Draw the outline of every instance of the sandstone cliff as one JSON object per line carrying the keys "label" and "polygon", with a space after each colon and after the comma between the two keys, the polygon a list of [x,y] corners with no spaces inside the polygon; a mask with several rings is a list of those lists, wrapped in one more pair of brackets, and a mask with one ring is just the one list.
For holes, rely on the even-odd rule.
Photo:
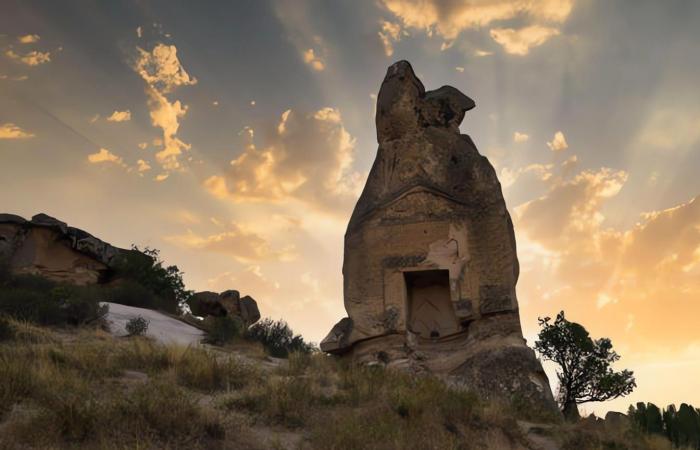
{"label": "sandstone cliff", "polygon": [[118,256],[126,250],[115,247],[78,228],[70,227],[66,223],[44,214],[37,214],[30,220],[11,214],[0,214],[0,261],[9,265],[10,271],[16,274],[30,274],[39,275],[54,281],[80,285],[93,284],[105,281],[111,274]]}

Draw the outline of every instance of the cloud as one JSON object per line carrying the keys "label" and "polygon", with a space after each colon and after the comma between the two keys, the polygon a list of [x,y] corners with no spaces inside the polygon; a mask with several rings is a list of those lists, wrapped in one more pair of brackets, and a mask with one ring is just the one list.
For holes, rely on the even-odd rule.
{"label": "cloud", "polygon": [[164,174],[160,174],[155,177],[154,178],[155,181],[160,182],[165,181],[169,176],[169,174],[165,173]]}
{"label": "cloud", "polygon": [[5,52],[6,57],[25,64],[31,66],[35,66],[50,62],[51,61],[50,52],[31,51],[23,55],[18,54],[11,49],[10,49]]}
{"label": "cloud", "polygon": [[605,218],[599,210],[604,200],[616,196],[628,178],[628,174],[623,171],[617,171],[607,168],[603,168],[597,171],[583,171],[570,180],[553,179],[549,191],[546,195],[519,206],[516,210],[522,228],[529,236],[551,249],[560,249],[563,242],[574,236],[590,236],[593,231],[599,228]]}
{"label": "cloud", "polygon": [[538,181],[548,181],[552,176],[552,168],[555,167],[551,164],[531,164],[514,170],[507,167],[502,168],[499,175],[499,179],[502,185],[503,189],[507,189],[520,179],[520,177],[526,174],[533,174]]}
{"label": "cloud", "polygon": [[166,240],[181,246],[193,249],[225,254],[234,257],[237,261],[247,263],[265,261],[286,261],[293,260],[296,255],[293,245],[280,250],[275,250],[266,239],[238,224],[232,222],[224,232],[208,235],[200,235],[189,230],[186,234],[166,237]]}
{"label": "cloud", "polygon": [[142,38],[143,34],[143,31],[141,26],[138,26],[136,29],[136,34],[139,39]]}
{"label": "cloud", "polygon": [[[161,128],[163,132],[162,144],[164,149],[156,153],[156,161],[166,170],[183,170],[179,157],[184,152],[192,147],[177,137],[179,126],[179,120],[184,117],[187,112],[188,107],[178,100],[171,102],[165,95],[182,86],[190,86],[196,84],[197,80],[188,74],[177,57],[177,48],[173,45],[158,44],[149,52],[137,47],[138,57],[132,68],[148,83],[146,90],[152,125]],[[161,181],[167,178],[167,174],[161,174],[156,179]]]}
{"label": "cloud", "polygon": [[0,125],[0,139],[24,139],[31,138],[35,136],[34,134],[26,131],[21,128],[13,123],[5,123]]}
{"label": "cloud", "polygon": [[107,121],[116,122],[122,122],[131,120],[131,114],[130,110],[120,111],[115,110],[112,114],[112,115],[107,118]]}
{"label": "cloud", "polygon": [[240,291],[242,295],[251,295],[258,301],[265,299],[279,291],[280,287],[280,283],[270,281],[263,273],[260,265],[255,264],[246,267],[243,271],[225,272],[207,280],[208,288],[220,292],[231,289],[235,289]]}
{"label": "cloud", "polygon": [[89,162],[95,164],[108,163],[112,163],[125,167],[127,166],[124,163],[122,158],[114,154],[105,148],[101,148],[98,152],[91,154],[87,156]]}
{"label": "cloud", "polygon": [[144,150],[148,147],[148,143],[146,142],[142,142],[138,144],[139,149]]}
{"label": "cloud", "polygon": [[177,55],[177,49],[175,45],[166,45],[159,43],[149,52],[137,46],[138,56],[134,65],[134,70],[152,87],[162,93],[170,93],[178,87],[194,85],[197,83],[197,79],[189,75],[182,65]]}
{"label": "cloud", "polygon": [[139,172],[143,172],[151,170],[151,167],[149,163],[141,159],[140,158],[137,162],[137,171]]}
{"label": "cloud", "polygon": [[462,73],[466,70],[464,69],[466,68],[458,66],[454,69],[458,72]]}
{"label": "cloud", "polygon": [[483,57],[493,55],[493,52],[489,51],[486,51],[477,49],[474,53],[476,55],[474,56]]}
{"label": "cloud", "polygon": [[29,34],[18,37],[18,41],[22,44],[29,44],[38,42],[40,40],[40,36],[36,34]]}
{"label": "cloud", "polygon": [[397,23],[390,22],[385,20],[380,21],[381,29],[378,33],[379,36],[384,48],[385,54],[388,57],[392,56],[394,52],[393,44],[401,40],[401,25]]}
{"label": "cloud", "polygon": [[303,52],[303,58],[304,62],[310,65],[313,69],[317,71],[321,71],[325,70],[326,64],[320,56],[315,53],[314,49],[310,48]]}
{"label": "cloud", "polygon": [[[545,194],[516,208],[514,216],[522,274],[518,292],[531,303],[527,309],[539,313],[554,313],[563,308],[572,319],[581,318],[594,335],[604,333],[615,341],[624,340],[630,354],[652,351],[668,352],[682,349],[692,339],[697,339],[695,318],[700,312],[700,303],[693,300],[700,298],[700,197],[669,208],[641,214],[636,224],[615,229],[608,222],[607,214],[619,214],[620,209],[608,204],[616,200],[629,176],[625,171],[602,168],[597,170],[585,170],[572,176],[556,175],[547,179],[548,189]],[[590,323],[591,308],[606,311]],[[628,317],[626,326],[618,321],[620,317]],[[634,311],[634,319],[628,319],[629,311]],[[546,287],[547,295],[543,295],[542,287]]]}
{"label": "cloud", "polygon": [[568,148],[568,144],[562,131],[557,131],[554,136],[552,141],[547,141],[547,145],[552,151],[556,152],[564,150]]}
{"label": "cloud", "polygon": [[504,48],[507,53],[517,55],[527,55],[531,48],[541,45],[551,37],[559,34],[559,29],[537,25],[531,25],[520,29],[506,28],[496,28],[490,30],[490,34],[493,39]]}
{"label": "cloud", "polygon": [[384,7],[402,21],[404,27],[424,30],[430,37],[434,34],[438,35],[446,41],[442,46],[448,46],[465,30],[483,28],[495,23],[506,21],[521,17],[532,25],[548,24],[552,26],[563,23],[568,17],[573,7],[573,0],[543,0],[539,1],[523,0],[482,0],[477,2],[470,0],[454,0],[450,1],[434,0],[381,0]]}
{"label": "cloud", "polygon": [[520,143],[527,142],[529,139],[529,135],[515,131],[513,138],[514,143]]}
{"label": "cloud", "polygon": [[296,199],[321,208],[335,210],[345,208],[354,201],[361,187],[361,176],[352,170],[355,146],[355,140],[344,128],[340,111],[332,108],[322,108],[314,113],[306,114],[292,110],[285,111],[277,123],[269,123],[263,131],[263,146],[259,148],[255,141],[256,133],[249,127],[241,134],[244,141],[244,151],[233,160],[225,173],[209,177],[204,184],[210,193],[219,198],[229,198],[235,201],[255,201],[276,202],[289,199]]}

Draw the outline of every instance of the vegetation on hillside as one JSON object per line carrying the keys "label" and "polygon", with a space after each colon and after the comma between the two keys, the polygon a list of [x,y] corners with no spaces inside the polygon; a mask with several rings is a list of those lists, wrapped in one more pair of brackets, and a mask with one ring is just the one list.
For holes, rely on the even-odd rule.
{"label": "vegetation on hillside", "polygon": [[184,288],[183,273],[175,266],[165,266],[156,249],[146,248],[142,250],[135,246],[131,250],[121,255],[115,264],[116,268],[115,281],[107,285],[79,286],[58,283],[36,275],[19,275],[10,273],[8,261],[0,261],[0,313],[39,324],[46,325],[80,325],[97,319],[107,311],[100,307],[99,303],[105,301],[152,309],[156,309],[172,313],[179,313],[181,305],[192,293]]}
{"label": "vegetation on hillside", "polygon": [[286,358],[292,353],[308,354],[318,350],[315,344],[306,342],[301,335],[295,334],[286,322],[281,320],[275,321],[269,318],[265,318],[246,329],[241,319],[234,316],[226,316],[222,317],[209,317],[204,321],[203,326],[207,332],[207,343],[218,345],[224,345],[241,340],[260,343],[268,355],[279,358]]}
{"label": "vegetation on hillside", "polygon": [[559,384],[558,400],[565,417],[575,421],[579,416],[577,405],[588,402],[605,401],[629,394],[637,386],[632,371],[626,370],[616,372],[609,366],[621,357],[612,348],[612,344],[609,338],[592,339],[586,329],[580,324],[568,321],[562,311],[552,323],[550,316],[539,320],[541,328],[535,348],[544,359],[552,361],[559,365],[557,376]]}
{"label": "vegetation on hillside", "polygon": [[115,264],[116,278],[120,281],[107,294],[110,301],[127,305],[161,310],[172,313],[178,313],[182,304],[191,296],[193,292],[186,290],[183,278],[183,272],[175,265],[166,266],[160,258],[159,250],[147,247],[142,249],[133,244],[131,251],[122,252]]}
{"label": "vegetation on hillside", "polygon": [[[419,449],[528,448],[528,442],[509,405],[486,401],[469,392],[452,388],[435,377],[411,375],[378,367],[359,367],[323,354],[291,353],[287,363],[270,364],[259,347],[236,348],[235,354],[224,350],[162,346],[144,338],[116,339],[94,327],[54,330],[11,319],[3,319],[10,336],[0,343],[0,448],[145,448],[267,449],[272,448],[309,449]],[[562,424],[546,431],[564,449],[663,449],[639,431],[609,432]]]}
{"label": "vegetation on hillside", "polygon": [[628,415],[637,428],[646,433],[652,434],[663,435],[678,448],[700,449],[700,408],[696,408],[683,402],[677,410],[673,404],[662,410],[652,403],[639,403],[630,406]]}

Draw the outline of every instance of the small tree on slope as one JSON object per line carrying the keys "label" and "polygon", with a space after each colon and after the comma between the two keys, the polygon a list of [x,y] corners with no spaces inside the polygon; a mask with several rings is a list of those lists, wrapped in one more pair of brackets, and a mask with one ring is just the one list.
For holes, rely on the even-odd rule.
{"label": "small tree on slope", "polygon": [[629,394],[637,386],[632,371],[626,370],[616,372],[609,366],[621,357],[612,350],[612,342],[607,338],[593,340],[586,329],[580,324],[566,320],[563,310],[552,323],[550,317],[538,319],[541,328],[535,347],[542,357],[559,365],[557,376],[559,383],[558,401],[566,418],[573,421],[579,417],[577,405],[588,402],[605,401]]}

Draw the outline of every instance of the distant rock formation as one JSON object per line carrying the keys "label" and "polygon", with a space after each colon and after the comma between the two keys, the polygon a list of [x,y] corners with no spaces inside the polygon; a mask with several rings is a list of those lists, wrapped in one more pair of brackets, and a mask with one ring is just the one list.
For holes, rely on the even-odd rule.
{"label": "distant rock formation", "polygon": [[251,296],[245,296],[241,298],[239,292],[235,290],[227,290],[220,294],[209,291],[198,292],[192,295],[187,302],[192,314],[203,317],[210,316],[216,317],[231,316],[240,317],[246,326],[251,325],[258,321],[261,317],[256,301]]}
{"label": "distant rock formation", "polygon": [[427,93],[408,62],[401,61],[389,67],[377,99],[376,125],[379,148],[367,182],[354,210],[346,232],[343,270],[344,280],[344,304],[349,317],[342,319],[321,343],[321,349],[327,352],[347,355],[360,363],[379,364],[444,375],[454,382],[481,393],[484,397],[516,398],[556,414],[556,408],[546,376],[533,350],[527,347],[521,331],[515,287],[519,271],[513,227],[495,171],[487,159],[480,155],[470,137],[458,131],[465,112],[475,107],[474,101],[449,85]]}
{"label": "distant rock formation", "polygon": [[0,214],[0,261],[6,261],[14,274],[33,274],[42,276],[51,280],[79,285],[93,284],[104,281],[111,271],[119,255],[127,251],[113,246],[80,229],[68,226],[66,223],[44,214],[37,214],[29,221],[19,216],[11,214]]}

